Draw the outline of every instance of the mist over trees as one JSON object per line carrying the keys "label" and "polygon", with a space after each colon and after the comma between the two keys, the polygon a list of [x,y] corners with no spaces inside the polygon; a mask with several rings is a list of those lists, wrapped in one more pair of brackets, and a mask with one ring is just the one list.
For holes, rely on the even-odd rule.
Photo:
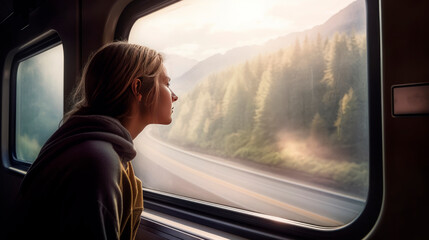
{"label": "mist over trees", "polygon": [[290,169],[328,179],[342,188],[358,194],[366,193],[368,182],[368,115],[366,53],[365,37],[361,35],[338,33],[328,40],[319,35],[315,39],[296,39],[294,44],[270,54],[262,55],[219,72],[212,74],[202,81],[176,103],[174,123],[161,134],[171,142],[227,158],[252,161],[280,168]]}

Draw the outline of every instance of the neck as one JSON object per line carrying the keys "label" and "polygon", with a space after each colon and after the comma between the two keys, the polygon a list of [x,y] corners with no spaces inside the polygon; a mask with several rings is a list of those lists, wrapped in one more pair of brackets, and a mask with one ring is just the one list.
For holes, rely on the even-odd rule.
{"label": "neck", "polygon": [[149,124],[147,120],[146,122],[145,119],[142,119],[138,117],[130,117],[123,120],[122,124],[129,132],[133,140],[134,139],[135,139],[148,124]]}

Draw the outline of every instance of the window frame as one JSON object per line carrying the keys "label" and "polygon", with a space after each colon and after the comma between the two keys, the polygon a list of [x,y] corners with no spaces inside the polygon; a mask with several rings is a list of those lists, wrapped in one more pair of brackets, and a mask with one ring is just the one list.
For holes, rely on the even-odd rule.
{"label": "window frame", "polygon": [[20,63],[28,59],[62,44],[61,38],[59,36],[55,31],[49,31],[46,35],[34,40],[34,41],[25,46],[16,53],[13,57],[11,65],[10,83],[9,92],[9,106],[8,143],[8,151],[7,155],[9,160],[9,169],[11,169],[25,174],[28,170],[30,168],[31,164],[23,161],[17,158],[16,151],[16,108],[17,96],[16,92],[17,88],[17,77],[18,67]]}
{"label": "window frame", "polygon": [[[379,0],[365,0],[366,8],[368,84],[369,146],[369,187],[366,205],[360,215],[352,222],[340,227],[319,227],[290,220],[285,223],[281,223],[262,217],[258,214],[250,215],[246,213],[216,204],[206,203],[188,198],[175,196],[154,190],[144,188],[144,196],[145,208],[201,224],[237,235],[255,239],[272,239],[288,237],[310,239],[361,239],[367,235],[375,224],[379,216],[383,200],[384,189],[383,184],[383,146],[382,123],[382,100],[381,51],[380,4]],[[119,18],[115,34],[115,40],[127,40],[132,27],[136,20],[178,1],[174,0],[168,0],[160,1],[151,0],[147,1],[133,1],[126,7]]]}

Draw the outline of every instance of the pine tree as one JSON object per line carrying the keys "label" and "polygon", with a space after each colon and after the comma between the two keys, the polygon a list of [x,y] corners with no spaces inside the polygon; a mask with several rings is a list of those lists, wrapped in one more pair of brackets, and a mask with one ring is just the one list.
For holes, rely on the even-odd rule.
{"label": "pine tree", "polygon": [[335,122],[335,126],[337,130],[337,138],[340,143],[344,145],[349,147],[354,144],[362,133],[359,130],[359,122],[360,120],[357,99],[354,93],[353,88],[350,88],[348,92],[342,98],[339,103],[338,115]]}
{"label": "pine tree", "polygon": [[252,137],[252,142],[258,144],[263,143],[270,139],[271,137],[269,129],[270,129],[270,113],[271,102],[269,101],[269,97],[272,91],[272,83],[273,79],[272,72],[272,67],[270,66],[262,75],[261,79],[255,98],[255,104],[254,127]]}

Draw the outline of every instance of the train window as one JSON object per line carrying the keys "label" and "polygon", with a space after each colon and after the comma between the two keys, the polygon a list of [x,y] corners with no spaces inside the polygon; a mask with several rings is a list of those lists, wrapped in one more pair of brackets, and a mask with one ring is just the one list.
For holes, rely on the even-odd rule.
{"label": "train window", "polygon": [[141,158],[135,161],[138,174],[148,188],[278,217],[321,226],[342,226],[354,220],[364,208],[368,189],[368,174],[369,148],[365,10],[363,1],[235,1],[190,1],[181,2],[139,19],[132,28],[128,41],[152,47],[161,51],[165,57],[165,64],[171,78],[172,89],[178,93],[180,99],[175,105],[172,126],[148,128],[135,142]]}
{"label": "train window", "polygon": [[[381,161],[379,48],[378,9],[376,2],[361,0],[288,1],[284,0],[238,1],[208,1],[185,0],[166,6],[151,8],[134,21],[128,36],[129,42],[148,46],[163,53],[167,71],[171,78],[171,87],[180,98],[174,105],[173,122],[168,126],[150,126],[134,141],[139,154],[134,162],[136,174],[142,179],[148,201],[156,210],[165,202],[169,212],[175,206],[187,209],[223,218],[228,215],[237,222],[244,221],[255,228],[268,226],[278,232],[294,230],[296,226],[305,227],[307,236],[330,236],[326,229],[346,229],[370,209],[377,213],[380,205]],[[287,230],[278,223],[290,225],[295,226]],[[196,214],[183,214],[188,218],[194,218]],[[373,25],[366,24],[368,19]]]}
{"label": "train window", "polygon": [[16,64],[15,109],[15,147],[14,151],[16,160],[31,164],[35,159],[44,143],[49,137],[58,127],[63,115],[63,48],[61,44],[48,49],[44,49],[35,55],[30,55],[18,60]]}

